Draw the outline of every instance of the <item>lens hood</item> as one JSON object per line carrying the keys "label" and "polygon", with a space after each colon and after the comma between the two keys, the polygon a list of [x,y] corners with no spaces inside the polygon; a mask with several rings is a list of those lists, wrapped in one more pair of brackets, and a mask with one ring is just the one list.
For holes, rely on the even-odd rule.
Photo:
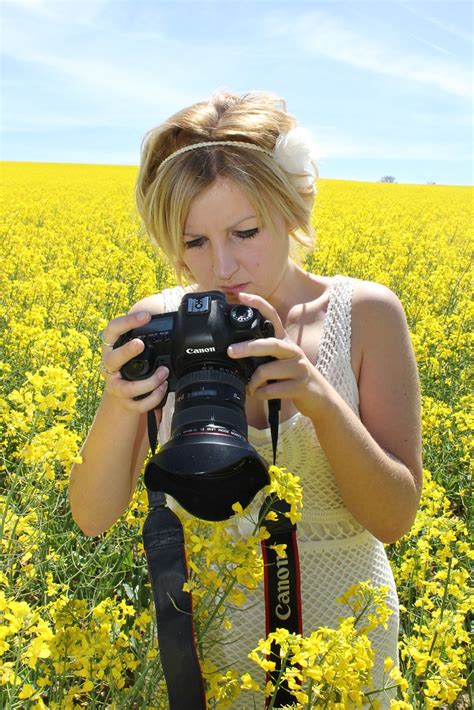
{"label": "lens hood", "polygon": [[209,521],[221,521],[230,518],[234,513],[232,504],[239,502],[244,510],[257,493],[270,482],[266,462],[249,443],[233,436],[223,434],[195,433],[176,437],[166,442],[147,464],[145,472],[145,485],[150,490],[163,492],[172,496],[188,512],[195,517]]}

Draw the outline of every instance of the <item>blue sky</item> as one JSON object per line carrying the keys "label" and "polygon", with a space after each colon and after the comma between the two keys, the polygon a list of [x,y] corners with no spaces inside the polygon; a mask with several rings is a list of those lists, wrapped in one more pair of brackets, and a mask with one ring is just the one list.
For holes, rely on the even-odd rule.
{"label": "blue sky", "polygon": [[186,105],[202,100],[220,87],[239,92],[264,89],[285,97],[290,111],[312,132],[320,151],[321,177],[375,181],[388,174],[405,183],[472,184],[472,131],[473,7],[470,0],[245,0],[172,0],[0,0],[2,19],[2,133],[1,156],[4,160],[138,165],[141,141],[146,131]]}

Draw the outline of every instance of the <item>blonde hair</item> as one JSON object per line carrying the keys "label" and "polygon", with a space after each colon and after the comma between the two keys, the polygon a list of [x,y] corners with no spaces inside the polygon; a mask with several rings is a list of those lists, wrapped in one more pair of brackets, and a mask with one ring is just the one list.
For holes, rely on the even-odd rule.
{"label": "blonde hair", "polygon": [[[242,146],[210,144],[176,155],[160,169],[161,163],[174,152],[186,146],[209,141],[238,141],[255,145],[272,152],[280,134],[286,133],[297,125],[296,119],[287,112],[285,100],[268,92],[253,92],[240,95],[220,89],[208,99],[181,110],[163,123],[147,132],[142,142],[140,167],[136,183],[136,206],[146,231],[155,247],[162,250],[181,280],[183,275],[188,276],[182,262],[184,225],[193,199],[220,177],[230,180],[240,187],[256,210],[258,220],[276,234],[276,230],[270,215],[271,208],[278,210],[285,220],[289,234],[295,241],[309,248],[313,246],[313,231],[311,216],[315,192],[314,186],[304,190],[297,188],[295,178],[279,166],[272,156],[258,150],[247,150]],[[290,254],[297,260],[297,250],[292,248]]]}

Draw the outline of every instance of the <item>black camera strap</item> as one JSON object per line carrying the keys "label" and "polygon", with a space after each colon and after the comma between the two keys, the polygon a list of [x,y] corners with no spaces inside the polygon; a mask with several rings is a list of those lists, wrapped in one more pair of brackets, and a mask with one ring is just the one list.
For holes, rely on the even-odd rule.
{"label": "black camera strap", "polygon": [[[260,518],[265,518],[265,511],[271,510],[276,513],[277,520],[264,520],[264,524],[271,537],[261,542],[264,565],[264,583],[266,636],[280,628],[286,629],[291,633],[302,634],[302,610],[299,559],[296,532],[296,524],[293,524],[288,516],[291,507],[286,501],[275,498],[267,498],[261,508]],[[273,464],[276,465],[276,458],[281,400],[270,400],[268,406],[273,452]],[[269,660],[275,661],[275,669],[267,674],[267,680],[276,684],[283,669],[279,645],[273,642]],[[285,683],[281,683],[276,695],[274,708],[295,703],[296,699]],[[281,557],[273,546],[282,544],[286,546]],[[271,700],[267,699],[267,706]]]}
{"label": "black camera strap", "polygon": [[[261,542],[264,565],[264,581],[266,636],[280,628],[286,629],[291,633],[302,634],[302,613],[300,579],[299,560],[296,533],[296,527],[286,515],[290,509],[289,503],[280,499],[267,499],[262,507],[262,512],[270,508],[277,514],[277,520],[263,522],[271,537]],[[271,653],[268,660],[275,662],[275,669],[267,674],[267,680],[276,685],[282,668],[279,645],[274,642],[271,647]],[[281,683],[276,695],[275,708],[295,703],[296,699],[285,683]],[[285,550],[279,555],[274,545],[286,544]]]}
{"label": "black camera strap", "polygon": [[[160,655],[168,691],[170,710],[205,710],[207,706],[204,685],[195,642],[191,593],[183,592],[183,585],[188,579],[188,574],[182,525],[179,518],[166,506],[165,494],[148,490],[149,510],[143,530],[143,538],[156,612]],[[277,521],[264,521],[271,537],[261,542],[264,565],[265,623],[266,635],[282,627],[292,632],[302,633],[302,618],[299,563],[295,524],[288,519],[289,504],[282,500],[267,498],[262,507],[262,515],[270,508],[277,513]],[[269,421],[271,432],[274,464],[275,464],[278,439],[280,400],[270,400],[269,405]],[[148,415],[148,434],[152,455],[156,451],[157,431],[155,414],[152,410]],[[283,683],[278,690],[274,707],[295,703],[295,697]],[[281,668],[281,661],[278,644],[273,644],[271,660],[276,662],[275,670],[267,675],[267,680],[277,681]],[[286,544],[284,557],[279,557],[273,545]]]}
{"label": "black camera strap", "polygon": [[[183,585],[188,579],[188,575],[183,528],[178,516],[167,507],[165,494],[148,490],[149,511],[143,528],[143,539],[156,612],[158,643],[163,670],[167,687],[170,710],[206,710],[207,706],[203,679],[195,641],[193,620],[192,593],[183,591]],[[155,453],[157,438],[157,431],[155,414],[152,410],[148,415],[148,432],[151,451]]]}
{"label": "black camera strap", "polygon": [[269,400],[268,405],[268,416],[270,428],[272,442],[273,464],[276,465],[276,457],[278,440],[279,428],[279,415],[281,407],[281,399],[275,399],[273,400]]}

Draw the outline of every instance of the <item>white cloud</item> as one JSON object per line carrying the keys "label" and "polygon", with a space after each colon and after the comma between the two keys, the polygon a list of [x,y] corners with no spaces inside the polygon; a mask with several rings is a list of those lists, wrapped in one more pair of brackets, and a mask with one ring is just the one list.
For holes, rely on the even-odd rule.
{"label": "white cloud", "polygon": [[444,55],[450,56],[454,56],[453,53],[440,46],[429,41],[421,37],[415,35],[411,35],[415,40],[427,46]]}
{"label": "white cloud", "polygon": [[7,6],[20,10],[24,13],[28,13],[57,24],[70,24],[93,27],[103,7],[107,4],[108,0],[0,0]]}
{"label": "white cloud", "polygon": [[117,111],[123,112],[124,116],[136,115],[138,112],[159,110],[160,114],[174,110],[175,106],[183,105],[189,100],[189,89],[179,86],[172,78],[165,62],[160,67],[160,61],[156,56],[153,65],[144,65],[140,56],[136,63],[126,62],[126,58],[117,58],[104,51],[100,57],[96,50],[83,57],[79,46],[68,50],[45,49],[41,46],[35,46],[34,38],[26,31],[12,25],[4,36],[3,54],[18,61],[29,63],[35,67],[51,72],[50,84],[57,87],[59,77],[68,82],[67,93],[68,97],[76,99],[86,98],[88,108],[100,107],[106,122],[115,114],[114,124],[119,126],[121,121]]}
{"label": "white cloud", "polygon": [[434,86],[447,92],[465,97],[472,96],[472,79],[470,71],[461,64],[453,61],[425,56],[413,53],[404,53],[376,39],[368,38],[345,26],[335,18],[324,11],[313,10],[294,17],[282,12],[275,13],[267,25],[267,30],[275,37],[282,38],[286,43],[291,38],[296,46],[294,51],[303,50],[309,54],[322,56],[365,70],[402,79],[406,81],[415,81]]}
{"label": "white cloud", "polygon": [[416,8],[414,6],[407,3],[400,3],[400,5],[416,16],[449,34],[471,43],[474,41],[474,34],[450,22],[445,21],[428,14],[425,12],[420,12],[419,8],[423,4],[419,3]]}

